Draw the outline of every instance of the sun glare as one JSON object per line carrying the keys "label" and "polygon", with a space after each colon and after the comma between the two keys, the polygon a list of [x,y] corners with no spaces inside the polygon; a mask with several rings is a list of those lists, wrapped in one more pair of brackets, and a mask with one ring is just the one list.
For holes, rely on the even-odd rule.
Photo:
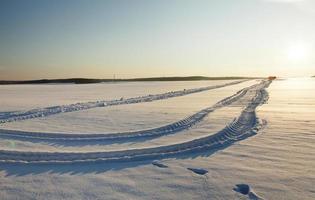
{"label": "sun glare", "polygon": [[307,60],[307,58],[309,54],[309,49],[307,45],[303,43],[294,43],[296,44],[291,44],[288,48],[288,50],[287,55],[289,60],[294,61],[303,61]]}

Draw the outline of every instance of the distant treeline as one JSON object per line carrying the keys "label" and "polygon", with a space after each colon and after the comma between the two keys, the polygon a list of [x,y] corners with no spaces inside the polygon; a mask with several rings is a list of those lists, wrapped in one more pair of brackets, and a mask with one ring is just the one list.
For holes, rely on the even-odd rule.
{"label": "distant treeline", "polygon": [[12,81],[4,81],[6,80],[0,81],[1,86],[2,85],[7,84],[47,84],[62,83],[83,84],[95,83],[110,82],[125,82],[146,81],[191,81],[212,80],[227,80],[248,79],[252,79],[261,78],[259,77],[232,77],[234,76],[228,77],[215,77],[193,76],[189,76],[187,77],[159,77],[143,78],[121,79],[97,79],[81,78],[59,79],[46,79],[34,80]]}

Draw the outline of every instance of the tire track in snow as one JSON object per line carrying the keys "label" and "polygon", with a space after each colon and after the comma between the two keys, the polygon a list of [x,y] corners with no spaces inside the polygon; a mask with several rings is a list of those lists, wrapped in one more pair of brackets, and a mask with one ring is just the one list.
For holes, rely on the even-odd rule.
{"label": "tire track in snow", "polygon": [[203,87],[190,89],[187,89],[159,94],[136,97],[126,99],[120,98],[122,99],[112,100],[106,101],[106,100],[91,102],[80,103],[65,105],[55,106],[30,110],[26,111],[16,112],[8,112],[0,113],[0,124],[10,122],[30,119],[34,118],[45,117],[52,115],[63,113],[71,112],[90,109],[92,108],[113,106],[117,105],[130,104],[134,104],[138,103],[149,102],[171,98],[178,97],[209,90],[216,89],[233,85],[241,83],[248,80],[242,80],[223,84],[212,86]]}
{"label": "tire track in snow", "polygon": [[145,148],[125,150],[116,151],[94,152],[25,152],[1,150],[0,153],[0,162],[9,163],[69,163],[92,162],[119,162],[140,160],[153,159],[159,159],[169,157],[184,155],[191,153],[198,153],[219,148],[230,145],[237,141],[242,140],[250,136],[255,135],[260,128],[262,128],[265,123],[260,121],[256,116],[256,108],[268,100],[268,94],[265,88],[268,87],[271,81],[262,81],[259,88],[256,89],[256,94],[244,110],[242,111],[241,115],[223,129],[215,134],[182,143],[164,146],[160,146],[151,148]]}
{"label": "tire track in snow", "polygon": [[3,136],[7,138],[23,139],[36,140],[51,140],[56,141],[60,140],[65,141],[84,141],[86,142],[91,141],[110,140],[138,138],[151,137],[157,137],[165,135],[173,134],[182,130],[187,129],[193,126],[197,123],[201,121],[210,113],[216,110],[230,105],[236,102],[246,95],[249,91],[256,87],[259,87],[259,84],[254,84],[254,85],[247,87],[228,97],[218,102],[214,105],[210,107],[203,109],[200,111],[179,121],[163,126],[151,129],[129,132],[114,133],[94,134],[75,134],[53,133],[38,132],[20,131],[14,130],[0,129],[0,137]]}

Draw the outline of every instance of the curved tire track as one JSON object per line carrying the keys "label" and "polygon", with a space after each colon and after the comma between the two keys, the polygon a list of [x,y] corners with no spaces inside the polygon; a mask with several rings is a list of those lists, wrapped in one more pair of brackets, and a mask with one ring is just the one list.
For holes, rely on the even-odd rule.
{"label": "curved tire track", "polygon": [[247,92],[253,88],[258,86],[259,84],[252,85],[254,86],[247,87],[228,97],[218,102],[214,105],[210,107],[204,109],[198,112],[179,121],[163,126],[151,129],[129,132],[114,133],[94,134],[75,134],[53,133],[38,132],[20,131],[14,130],[0,129],[0,137],[3,136],[7,138],[23,139],[36,140],[51,140],[58,141],[56,140],[73,141],[90,141],[111,140],[136,138],[151,137],[158,137],[164,135],[173,134],[182,130],[189,128],[193,126],[197,123],[201,121],[211,112],[215,111],[215,110],[232,104],[236,102],[247,94]]}
{"label": "curved tire track", "polygon": [[150,159],[156,159],[180,155],[185,155],[189,153],[202,152],[207,150],[211,150],[225,146],[246,138],[255,134],[264,124],[259,121],[256,116],[256,108],[260,105],[266,102],[268,98],[268,94],[265,88],[268,87],[271,81],[263,81],[260,88],[256,90],[256,94],[252,100],[242,112],[240,116],[222,130],[215,134],[182,143],[151,148],[136,149],[116,151],[98,152],[69,152],[65,153],[61,152],[24,152],[0,150],[0,162],[9,163],[11,162],[16,163],[69,163],[92,162],[117,162]]}
{"label": "curved tire track", "polygon": [[118,100],[102,101],[79,103],[67,105],[55,106],[45,108],[33,109],[28,111],[18,112],[10,112],[0,113],[0,124],[10,122],[30,119],[34,118],[45,117],[52,115],[63,113],[71,112],[90,109],[92,108],[113,106],[117,105],[130,104],[134,104],[138,103],[149,102],[171,98],[182,96],[214,89],[216,89],[241,83],[248,80],[242,80],[240,81],[236,81],[219,85],[204,87],[199,88],[187,89],[159,94],[143,96],[125,99],[122,98]]}

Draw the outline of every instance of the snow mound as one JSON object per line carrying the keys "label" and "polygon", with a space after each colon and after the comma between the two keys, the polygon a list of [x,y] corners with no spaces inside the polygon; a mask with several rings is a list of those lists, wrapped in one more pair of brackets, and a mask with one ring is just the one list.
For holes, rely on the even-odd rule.
{"label": "snow mound", "polygon": [[186,168],[189,170],[199,175],[204,175],[208,173],[208,170],[207,170],[200,168]]}
{"label": "snow mound", "polygon": [[244,195],[247,195],[250,200],[265,200],[262,197],[258,196],[248,184],[236,184],[236,186],[233,190],[240,193]]}
{"label": "snow mound", "polygon": [[168,166],[156,160],[155,159],[152,163],[152,165],[156,166],[160,168],[168,168]]}

